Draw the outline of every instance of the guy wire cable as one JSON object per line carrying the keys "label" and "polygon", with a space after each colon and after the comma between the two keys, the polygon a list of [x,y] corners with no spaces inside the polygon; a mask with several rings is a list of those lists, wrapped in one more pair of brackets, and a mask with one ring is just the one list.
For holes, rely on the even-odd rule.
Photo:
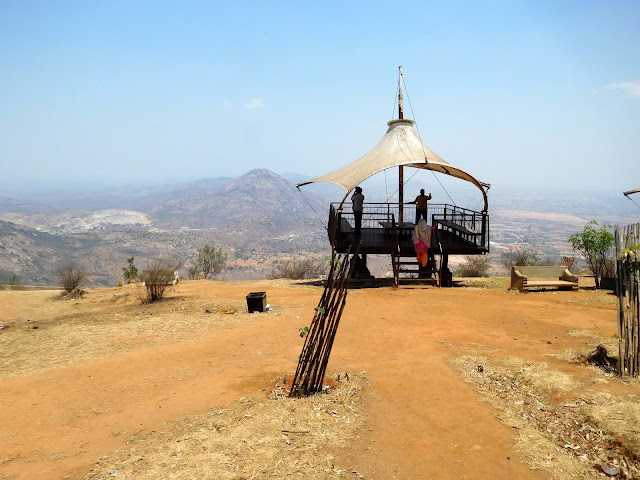
{"label": "guy wire cable", "polygon": [[[389,201],[390,198],[394,195],[399,192],[399,187],[398,189],[390,195],[388,195],[388,191],[386,192],[387,196],[385,202],[385,203]],[[421,169],[415,169],[414,173],[407,179],[405,183],[409,182],[418,172]],[[378,212],[382,207],[382,205],[381,205],[375,209],[373,213],[378,213]],[[386,170],[384,170],[385,174],[385,183],[386,181]]]}
{"label": "guy wire cable", "polygon": [[[429,163],[424,150],[424,146],[419,132],[418,123],[414,112],[412,106],[408,90],[406,86],[406,82],[403,81],[405,88],[406,95],[409,102],[411,112],[414,119],[416,130],[418,134],[418,138],[420,139],[422,146],[425,162]],[[440,181],[433,170],[431,170],[434,177],[438,182],[449,198],[455,207],[457,205],[453,199],[449,193]]]}
{"label": "guy wire cable", "polygon": [[633,200],[629,195],[625,195],[626,197],[639,207],[640,207],[640,205]]}
{"label": "guy wire cable", "polygon": [[324,229],[328,231],[328,227],[325,223],[324,221],[317,213],[302,191],[299,186],[296,186],[297,189],[301,194],[304,199],[310,207],[316,216],[323,226]]}

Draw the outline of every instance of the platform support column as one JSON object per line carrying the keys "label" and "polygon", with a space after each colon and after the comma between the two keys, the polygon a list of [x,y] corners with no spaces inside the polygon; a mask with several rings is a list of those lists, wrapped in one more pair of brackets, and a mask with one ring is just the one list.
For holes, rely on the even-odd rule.
{"label": "platform support column", "polygon": [[448,254],[442,254],[442,261],[440,271],[440,287],[451,287],[452,281],[452,276],[451,272],[448,267]]}

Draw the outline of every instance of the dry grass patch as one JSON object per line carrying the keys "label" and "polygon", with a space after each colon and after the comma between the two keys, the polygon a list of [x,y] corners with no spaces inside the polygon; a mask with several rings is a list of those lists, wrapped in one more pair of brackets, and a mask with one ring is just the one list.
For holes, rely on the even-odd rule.
{"label": "dry grass patch", "polygon": [[554,395],[566,393],[581,386],[580,382],[576,381],[572,376],[559,371],[550,369],[546,363],[525,361],[523,358],[511,357],[505,359],[503,363],[510,371],[514,372],[514,379],[519,382],[529,385],[539,391]]}
{"label": "dry grass patch", "polygon": [[582,337],[599,339],[603,338],[600,335],[594,332],[588,330],[578,329],[573,329],[575,330],[570,330],[566,331],[566,335],[573,337]]}
{"label": "dry grass patch", "polygon": [[329,392],[301,399],[286,398],[286,386],[278,382],[267,396],[259,395],[243,398],[229,408],[197,416],[189,416],[165,425],[161,431],[129,438],[126,448],[102,457],[85,480],[98,480],[114,478],[133,479],[186,478],[211,479],[263,479],[286,478],[322,479],[341,478],[353,475],[333,464],[333,454],[349,446],[363,420],[361,410],[361,391],[366,381],[362,375],[343,376]]}
{"label": "dry grass patch", "polygon": [[494,276],[495,277],[471,277],[455,278],[455,279],[459,286],[466,287],[471,287],[488,289],[505,290],[509,288],[510,284],[510,278]]}
{"label": "dry grass patch", "polygon": [[0,316],[1,323],[9,328],[0,330],[0,380],[17,377],[128,352],[139,349],[172,344],[199,338],[214,331],[258,319],[246,312],[246,307],[241,301],[218,303],[215,299],[191,295],[187,297],[177,296],[149,305],[140,305],[135,294],[135,285],[123,288],[100,291],[90,291],[82,298],[65,301],[54,301],[60,295],[33,297],[32,303],[5,320]]}
{"label": "dry grass patch", "polygon": [[[462,378],[476,386],[483,399],[496,407],[499,411],[498,418],[506,424],[518,430],[518,448],[531,468],[545,470],[555,479],[572,479],[609,478],[602,470],[617,471],[620,478],[640,478],[640,451],[636,437],[622,436],[621,432],[633,433],[640,418],[640,410],[637,397],[622,398],[597,395],[577,395],[569,400],[565,398],[561,404],[551,399],[550,394],[571,391],[578,383],[565,374],[551,370],[544,364],[536,364],[518,359],[508,359],[498,364],[492,364],[486,356],[463,356],[452,361]],[[481,372],[478,365],[483,367]]]}
{"label": "dry grass patch", "polygon": [[597,291],[589,291],[581,290],[579,295],[577,295],[573,298],[565,300],[567,304],[585,306],[599,308],[604,308],[616,305],[617,303],[617,297],[611,293],[601,290]]}
{"label": "dry grass patch", "polygon": [[614,432],[617,440],[625,446],[627,456],[636,456],[640,455],[640,404],[636,395],[632,395],[624,397],[619,397],[606,392],[597,392],[585,396],[584,399],[585,404],[589,405],[588,411],[590,420],[604,430]]}

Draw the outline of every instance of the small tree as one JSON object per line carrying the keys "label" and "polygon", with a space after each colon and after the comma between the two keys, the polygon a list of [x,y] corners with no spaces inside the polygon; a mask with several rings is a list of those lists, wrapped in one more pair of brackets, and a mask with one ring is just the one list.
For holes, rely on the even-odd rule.
{"label": "small tree", "polygon": [[187,269],[189,279],[194,280],[199,278],[199,273],[200,273],[197,267],[193,266],[192,266]]}
{"label": "small tree", "polygon": [[123,273],[124,278],[126,283],[129,284],[137,280],[138,278],[138,270],[134,263],[134,257],[127,258],[128,267],[122,267]]}
{"label": "small tree", "polygon": [[80,291],[80,287],[86,282],[88,275],[83,269],[70,262],[60,266],[57,272],[59,278],[57,283],[68,293]]}
{"label": "small tree", "polygon": [[602,224],[601,228],[597,229],[599,224],[596,220],[592,220],[584,226],[583,231],[572,235],[568,239],[574,250],[581,252],[584,256],[594,276],[596,288],[600,289],[600,277],[606,273],[607,269],[607,261],[608,253],[614,245],[614,235],[609,231],[610,227]]}
{"label": "small tree", "polygon": [[220,248],[212,247],[206,244],[206,246],[198,250],[198,256],[192,263],[193,268],[197,269],[198,273],[200,271],[205,279],[209,278],[211,275],[216,274],[223,270],[226,264],[227,256]]}

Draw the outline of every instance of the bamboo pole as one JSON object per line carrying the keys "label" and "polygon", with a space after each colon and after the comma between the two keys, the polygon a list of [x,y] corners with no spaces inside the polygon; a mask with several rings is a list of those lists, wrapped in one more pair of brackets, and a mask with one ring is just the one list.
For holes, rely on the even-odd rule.
{"label": "bamboo pole", "polygon": [[359,248],[356,249],[356,253],[351,256],[350,247],[344,256],[337,255],[332,247],[332,257],[330,271],[325,284],[325,288],[315,311],[311,326],[305,340],[289,395],[291,397],[307,396],[321,391],[331,351],[340,319],[346,303],[348,279],[352,276],[355,265],[355,261]]}

